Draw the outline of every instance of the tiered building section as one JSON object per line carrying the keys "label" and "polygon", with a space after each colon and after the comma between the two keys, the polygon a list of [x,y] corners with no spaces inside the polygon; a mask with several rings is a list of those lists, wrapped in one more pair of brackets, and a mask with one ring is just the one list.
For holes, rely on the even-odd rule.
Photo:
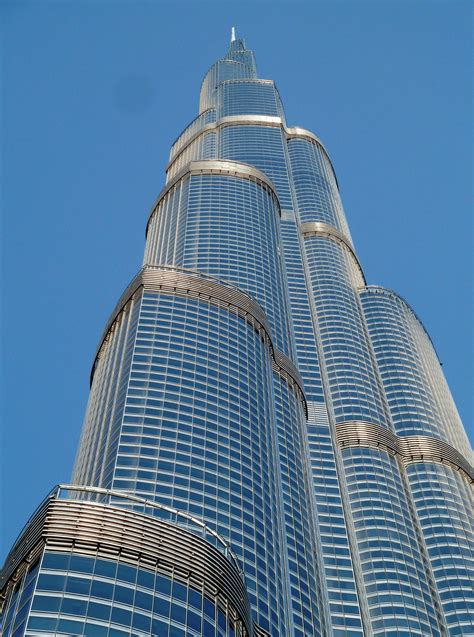
{"label": "tiered building section", "polygon": [[7,560],[2,577],[5,637],[61,634],[106,637],[293,636],[474,635],[472,492],[471,451],[430,340],[412,309],[392,291],[367,285],[348,229],[333,168],[322,142],[308,130],[287,127],[282,103],[273,81],[258,78],[253,54],[234,34],[228,54],[211,67],[202,84],[199,115],[172,145],[166,185],[149,215],[144,265],[116,305],[100,342],[92,370],[90,399],[71,486],[56,487],[29,522]]}

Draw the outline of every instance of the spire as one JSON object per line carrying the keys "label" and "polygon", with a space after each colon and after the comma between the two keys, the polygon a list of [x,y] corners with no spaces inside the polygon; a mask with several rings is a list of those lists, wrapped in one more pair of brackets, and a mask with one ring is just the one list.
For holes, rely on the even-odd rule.
{"label": "spire", "polygon": [[231,43],[235,41],[236,39],[235,31],[235,27],[232,27],[231,30]]}

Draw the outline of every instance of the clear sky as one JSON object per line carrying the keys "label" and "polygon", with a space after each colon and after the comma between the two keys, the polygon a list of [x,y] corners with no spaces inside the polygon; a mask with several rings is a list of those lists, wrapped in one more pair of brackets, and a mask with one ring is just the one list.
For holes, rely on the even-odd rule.
{"label": "clear sky", "polygon": [[69,481],[87,399],[90,368],[103,327],[122,291],[141,265],[146,221],[153,202],[162,188],[170,144],[197,113],[200,82],[209,65],[226,51],[232,24],[256,53],[260,77],[275,79],[283,99],[289,125],[301,125],[323,138],[335,166],[352,234],[369,283],[392,287],[412,304],[432,336],[467,429],[472,424],[472,263],[470,102],[472,40],[470,2],[370,2],[184,2],[89,0],[10,2],[0,1],[3,49],[2,95],[3,249],[3,375],[2,380],[3,556],[26,520],[54,484]]}

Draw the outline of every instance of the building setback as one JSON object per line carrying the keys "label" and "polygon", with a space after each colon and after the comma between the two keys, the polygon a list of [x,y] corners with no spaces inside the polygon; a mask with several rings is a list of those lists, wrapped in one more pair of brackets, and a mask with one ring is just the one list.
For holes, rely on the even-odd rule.
{"label": "building setback", "polygon": [[392,290],[367,284],[347,227],[333,166],[321,141],[309,130],[288,127],[275,82],[258,78],[253,54],[233,32],[228,53],[211,67],[202,83],[199,114],[172,145],[166,184],[150,214],[143,267],[122,295],[105,329],[92,368],[90,398],[71,484],[55,487],[29,521],[8,556],[2,574],[3,636],[48,635],[198,637],[416,635],[474,635],[472,491],[472,453],[430,339],[412,308]]}

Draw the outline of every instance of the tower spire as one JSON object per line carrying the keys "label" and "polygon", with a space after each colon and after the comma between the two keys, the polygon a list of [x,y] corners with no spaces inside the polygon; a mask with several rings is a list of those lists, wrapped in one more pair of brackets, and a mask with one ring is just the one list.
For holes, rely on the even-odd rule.
{"label": "tower spire", "polygon": [[235,31],[235,27],[232,27],[231,30],[231,43],[235,41],[236,39]]}

